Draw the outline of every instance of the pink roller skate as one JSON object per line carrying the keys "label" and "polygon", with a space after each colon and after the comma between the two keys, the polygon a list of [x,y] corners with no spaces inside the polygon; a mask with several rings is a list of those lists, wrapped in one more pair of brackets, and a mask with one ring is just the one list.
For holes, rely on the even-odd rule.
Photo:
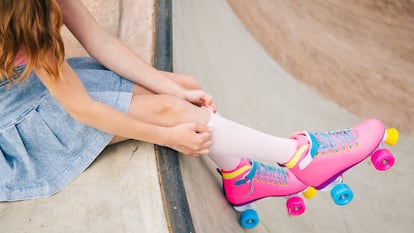
{"label": "pink roller skate", "polygon": [[270,166],[254,161],[244,159],[235,170],[228,172],[220,171],[222,176],[224,193],[229,203],[232,204],[237,211],[241,212],[240,219],[240,224],[245,228],[252,228],[256,226],[259,220],[257,214],[252,205],[257,200],[268,197],[279,197],[283,196],[288,198],[286,205],[290,215],[301,215],[305,210],[305,206],[303,200],[295,194],[299,193],[308,187],[298,180],[289,170],[282,168],[278,168]]}
{"label": "pink roller skate", "polygon": [[316,188],[304,193],[305,197],[312,197],[316,192],[316,190],[330,190],[331,196],[336,204],[341,205],[347,204],[353,199],[353,194],[350,188],[346,184],[342,183],[342,174],[346,171],[364,160],[371,155],[371,160],[377,170],[386,170],[393,166],[394,162],[394,158],[390,151],[381,147],[384,141],[390,145],[394,145],[398,140],[398,131],[395,129],[385,129],[383,125],[380,121],[373,119],[369,119],[359,124],[353,128],[313,134],[308,132],[300,132],[290,137],[298,140],[298,150],[291,160],[284,165],[300,180],[307,185]]}

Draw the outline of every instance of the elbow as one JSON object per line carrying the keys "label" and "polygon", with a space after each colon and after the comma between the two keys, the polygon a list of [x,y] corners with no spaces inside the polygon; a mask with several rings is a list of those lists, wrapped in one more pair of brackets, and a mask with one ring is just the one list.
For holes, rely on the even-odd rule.
{"label": "elbow", "polygon": [[87,99],[89,100],[85,100],[80,103],[75,103],[65,106],[64,107],[68,114],[75,120],[79,122],[88,125],[92,124],[91,123],[91,118],[92,112],[91,114],[92,107],[91,109],[92,104],[93,104],[91,99]]}
{"label": "elbow", "polygon": [[86,113],[87,112],[80,109],[73,109],[75,110],[68,111],[68,114],[75,120],[81,123],[89,125],[88,118]]}

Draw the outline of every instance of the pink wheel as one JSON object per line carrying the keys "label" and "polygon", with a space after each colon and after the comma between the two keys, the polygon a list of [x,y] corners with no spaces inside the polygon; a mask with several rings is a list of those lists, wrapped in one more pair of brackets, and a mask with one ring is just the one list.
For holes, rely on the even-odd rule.
{"label": "pink wheel", "polygon": [[389,150],[384,148],[385,149],[380,149],[375,152],[371,157],[371,160],[375,168],[380,171],[384,171],[389,169],[393,166],[395,162],[395,158],[394,157]]}
{"label": "pink wheel", "polygon": [[286,205],[289,215],[293,216],[297,216],[302,214],[304,213],[306,208],[305,205],[305,204],[302,198],[297,196],[293,196],[287,200]]}

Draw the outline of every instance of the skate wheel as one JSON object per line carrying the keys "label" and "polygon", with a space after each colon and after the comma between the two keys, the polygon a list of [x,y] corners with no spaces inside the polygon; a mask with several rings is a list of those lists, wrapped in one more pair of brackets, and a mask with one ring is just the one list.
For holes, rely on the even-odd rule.
{"label": "skate wheel", "polygon": [[259,221],[259,219],[256,211],[252,209],[248,209],[248,210],[243,211],[240,216],[240,225],[244,228],[250,229],[255,227],[258,225]]}
{"label": "skate wheel", "polygon": [[380,171],[384,171],[389,169],[393,166],[395,162],[395,158],[394,157],[388,149],[383,148],[383,149],[378,150],[371,156],[371,160],[375,168]]}
{"label": "skate wheel", "polygon": [[353,197],[353,193],[351,189],[348,186],[348,185],[342,183],[336,185],[333,188],[330,193],[333,200],[335,204],[340,205],[345,205],[352,201]]}
{"label": "skate wheel", "polygon": [[304,213],[306,208],[303,199],[297,196],[295,196],[290,198],[289,198],[286,203],[286,205],[289,215],[294,216],[298,216]]}
{"label": "skate wheel", "polygon": [[317,190],[316,189],[312,187],[309,187],[306,189],[307,190],[302,193],[303,195],[306,199],[310,199],[314,197],[317,193]]}
{"label": "skate wheel", "polygon": [[399,133],[397,129],[393,128],[390,128],[386,130],[386,136],[387,134],[385,141],[385,143],[391,146],[394,146],[398,141],[399,137]]}

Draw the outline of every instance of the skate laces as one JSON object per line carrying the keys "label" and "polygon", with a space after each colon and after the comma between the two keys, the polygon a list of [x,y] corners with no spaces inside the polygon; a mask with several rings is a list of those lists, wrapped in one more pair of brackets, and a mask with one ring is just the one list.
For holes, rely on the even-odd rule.
{"label": "skate laces", "polygon": [[351,129],[341,129],[343,130],[315,133],[314,135],[319,143],[318,154],[324,155],[336,152],[337,153],[352,149],[359,146],[357,138],[355,132]]}
{"label": "skate laces", "polygon": [[[280,168],[276,168],[272,166],[266,165],[262,163],[254,161],[251,161],[252,166],[250,171],[244,178],[237,181],[235,182],[235,186],[245,184],[254,179],[261,182],[274,185],[285,186],[288,184],[288,176],[284,169]],[[253,192],[254,188],[254,182],[250,182],[251,184],[251,189],[250,193]]]}

